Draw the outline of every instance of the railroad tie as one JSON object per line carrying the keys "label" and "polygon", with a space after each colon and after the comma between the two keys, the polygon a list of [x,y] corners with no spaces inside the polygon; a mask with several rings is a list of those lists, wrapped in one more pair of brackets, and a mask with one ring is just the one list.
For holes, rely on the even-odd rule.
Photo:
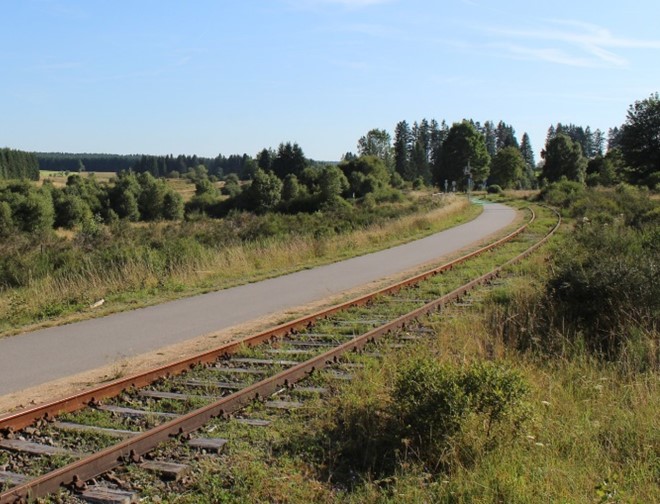
{"label": "railroad tie", "polygon": [[263,369],[258,369],[239,367],[230,367],[226,366],[216,365],[213,370],[223,373],[230,374],[241,374],[258,375],[262,375],[266,373]]}
{"label": "railroad tie", "polygon": [[87,502],[91,504],[133,504],[139,502],[138,493],[121,490],[97,486],[86,489],[80,497]]}
{"label": "railroad tie", "polygon": [[327,393],[328,389],[324,387],[302,386],[297,386],[290,390],[293,393],[298,393],[317,394],[322,395]]}
{"label": "railroad tie", "polygon": [[231,362],[243,364],[265,365],[278,366],[293,366],[299,364],[299,361],[279,360],[264,359],[252,358],[232,358]]}
{"label": "railroad tie", "polygon": [[230,390],[240,390],[248,386],[248,384],[240,382],[202,381],[198,380],[189,380],[185,381],[177,382],[181,385],[189,387],[209,387]]}
{"label": "railroad tie", "polygon": [[219,453],[221,452],[228,441],[227,439],[219,438],[193,438],[188,441],[188,445],[193,448],[204,450],[208,452]]}
{"label": "railroad tie", "polygon": [[293,340],[286,340],[282,343],[295,347],[308,348],[327,348],[334,347],[335,343],[329,341],[327,342],[315,341]]}
{"label": "railroad tie", "polygon": [[158,474],[162,479],[173,481],[178,481],[190,472],[190,467],[189,465],[170,462],[157,461],[154,460],[150,461],[146,461],[138,465],[143,469]]}
{"label": "railroad tie", "polygon": [[270,425],[272,421],[260,419],[246,418],[233,418],[233,420],[241,424],[250,426],[261,427],[266,427]]}
{"label": "railroad tie", "polygon": [[157,399],[165,399],[185,401],[199,399],[203,400],[212,401],[217,399],[216,397],[199,395],[168,392],[155,391],[149,390],[140,390],[137,394],[141,397]]}
{"label": "railroad tie", "polygon": [[30,478],[24,475],[19,474],[8,471],[0,471],[0,485],[7,484],[5,485],[12,486],[19,485],[29,481]]}
{"label": "railroad tie", "polygon": [[309,355],[313,353],[313,350],[299,348],[293,349],[288,349],[272,348],[265,351],[270,354],[277,355]]}
{"label": "railroad tie", "polygon": [[139,434],[139,432],[98,427],[96,426],[85,425],[67,422],[53,422],[53,427],[59,430],[63,430],[83,432],[95,432],[114,437],[123,438],[135,436]]}
{"label": "railroad tie", "polygon": [[99,405],[97,409],[110,412],[115,413],[122,416],[136,416],[140,417],[149,416],[155,416],[167,418],[176,418],[180,416],[178,414],[154,411],[149,411],[117,406],[111,405]]}
{"label": "railroad tie", "polygon": [[84,457],[84,453],[75,452],[64,448],[33,442],[15,439],[0,440],[0,447],[10,451],[28,453],[34,455],[46,455],[50,456],[57,455],[66,455],[78,458]]}

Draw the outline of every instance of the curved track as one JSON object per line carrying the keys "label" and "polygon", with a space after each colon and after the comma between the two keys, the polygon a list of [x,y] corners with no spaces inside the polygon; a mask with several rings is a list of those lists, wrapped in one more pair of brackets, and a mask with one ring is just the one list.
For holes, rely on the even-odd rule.
{"label": "curved track", "polygon": [[[0,495],[0,504],[14,502],[27,496],[39,496],[55,491],[63,485],[80,483],[120,465],[127,460],[137,460],[140,456],[171,437],[194,432],[211,419],[231,413],[246,405],[256,397],[264,397],[336,361],[345,352],[362,349],[366,344],[408,324],[422,315],[438,309],[448,302],[458,299],[472,288],[497,276],[504,267],[528,255],[548,239],[558,227],[559,221],[551,230],[512,259],[484,274],[412,310],[406,309],[402,314],[356,336],[349,334],[347,342],[325,348],[322,344],[314,356],[304,361],[276,361],[281,371],[242,387],[238,392],[229,393],[197,409],[178,415],[174,418],[143,432],[135,433],[129,438],[91,455],[17,486]],[[396,303],[415,304],[420,302],[403,293],[416,291],[405,288],[417,286],[458,265],[513,239],[525,230],[526,224],[507,237],[452,262],[395,285],[281,326],[244,340],[241,344],[233,343],[204,354],[146,373],[115,382],[58,402],[0,418],[0,430],[7,432],[22,428],[40,418],[49,417],[86,406],[98,407],[101,399],[115,396],[128,387],[144,386],[166,376],[171,377],[201,364],[228,365],[234,369],[243,362],[258,363],[259,359],[231,357],[235,352],[283,337],[288,344],[301,346],[304,341],[308,348],[319,343],[315,338],[322,335],[310,333],[310,328],[322,326],[327,318],[365,305],[369,306],[362,315],[382,316],[376,305],[378,299],[389,297],[389,314]],[[350,325],[370,324],[374,321],[351,319]],[[342,326],[342,322],[337,320],[335,329]],[[289,350],[291,356],[301,351]],[[277,346],[272,352],[282,352]]]}
{"label": "curved track", "polygon": [[350,289],[408,270],[476,243],[512,223],[515,217],[515,210],[500,204],[487,204],[480,216],[469,222],[423,239],[371,254],[267,280],[104,317],[0,339],[0,396],[108,365],[118,360],[152,351],[196,337],[218,331],[274,313],[323,299]]}

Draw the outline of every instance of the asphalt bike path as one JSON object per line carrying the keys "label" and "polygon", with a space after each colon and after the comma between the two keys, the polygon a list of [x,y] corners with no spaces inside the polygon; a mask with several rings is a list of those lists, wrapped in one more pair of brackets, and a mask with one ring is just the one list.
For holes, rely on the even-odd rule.
{"label": "asphalt bike path", "polygon": [[472,221],[413,242],[335,263],[253,283],[66,325],[44,329],[0,339],[0,396],[94,369],[171,345],[330,297],[351,289],[403,272],[465,248],[510,225],[516,218],[515,210],[500,204],[485,204],[483,213]]}

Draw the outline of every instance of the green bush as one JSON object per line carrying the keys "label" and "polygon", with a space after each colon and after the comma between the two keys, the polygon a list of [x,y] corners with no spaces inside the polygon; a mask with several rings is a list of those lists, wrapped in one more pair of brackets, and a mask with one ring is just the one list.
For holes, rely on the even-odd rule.
{"label": "green bush", "polygon": [[612,359],[616,358],[624,346],[630,328],[637,327],[652,330],[660,315],[660,256],[657,243],[657,230],[643,232],[628,228],[621,223],[614,225],[588,225],[576,230],[556,259],[554,271],[547,284],[547,295],[556,319],[561,319],[583,335],[589,348]]}
{"label": "green bush", "polygon": [[394,373],[371,375],[368,381],[357,381],[345,390],[328,414],[335,425],[327,433],[334,452],[338,454],[334,470],[340,473],[366,472],[380,476],[392,473],[402,458],[419,463],[431,472],[450,469],[453,453],[493,449],[505,437],[492,435],[498,426],[498,434],[517,431],[527,417],[527,386],[520,374],[503,365],[491,363],[477,363],[462,367],[440,362],[431,355],[408,358],[397,364]]}
{"label": "green bush", "polygon": [[564,209],[568,208],[584,193],[585,189],[584,185],[578,182],[565,180],[561,180],[547,185],[542,189],[539,195],[539,199],[547,204]]}

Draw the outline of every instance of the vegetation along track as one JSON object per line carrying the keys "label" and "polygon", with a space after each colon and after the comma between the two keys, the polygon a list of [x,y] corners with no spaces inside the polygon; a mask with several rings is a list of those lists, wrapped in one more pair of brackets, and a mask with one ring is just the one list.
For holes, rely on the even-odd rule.
{"label": "vegetation along track", "polygon": [[[210,451],[219,451],[225,440],[192,435],[214,419],[231,417],[256,400],[277,394],[324,368],[338,364],[351,352],[359,351],[379,339],[411,326],[421,316],[459,299],[474,287],[492,280],[507,266],[525,257],[546,241],[559,226],[559,217],[551,215],[549,209],[539,208],[543,218],[537,218],[532,208],[528,222],[505,237],[444,265],[391,286],[208,352],[144,373],[117,380],[70,397],[0,417],[0,504],[20,502],[54,493],[66,486],[91,500],[99,492],[112,503],[113,484],[91,489],[85,483],[124,464],[142,463],[145,468],[176,478],[185,466],[164,462],[142,462],[142,456],[151,452],[162,442],[177,437],[188,442],[188,446]],[[271,401],[269,405],[276,408],[296,407],[297,403],[289,401]],[[116,502],[129,502],[131,498],[117,489]],[[345,378],[347,373],[335,372],[335,379]],[[261,423],[257,418],[245,422]],[[502,245],[499,253],[490,252]]]}

